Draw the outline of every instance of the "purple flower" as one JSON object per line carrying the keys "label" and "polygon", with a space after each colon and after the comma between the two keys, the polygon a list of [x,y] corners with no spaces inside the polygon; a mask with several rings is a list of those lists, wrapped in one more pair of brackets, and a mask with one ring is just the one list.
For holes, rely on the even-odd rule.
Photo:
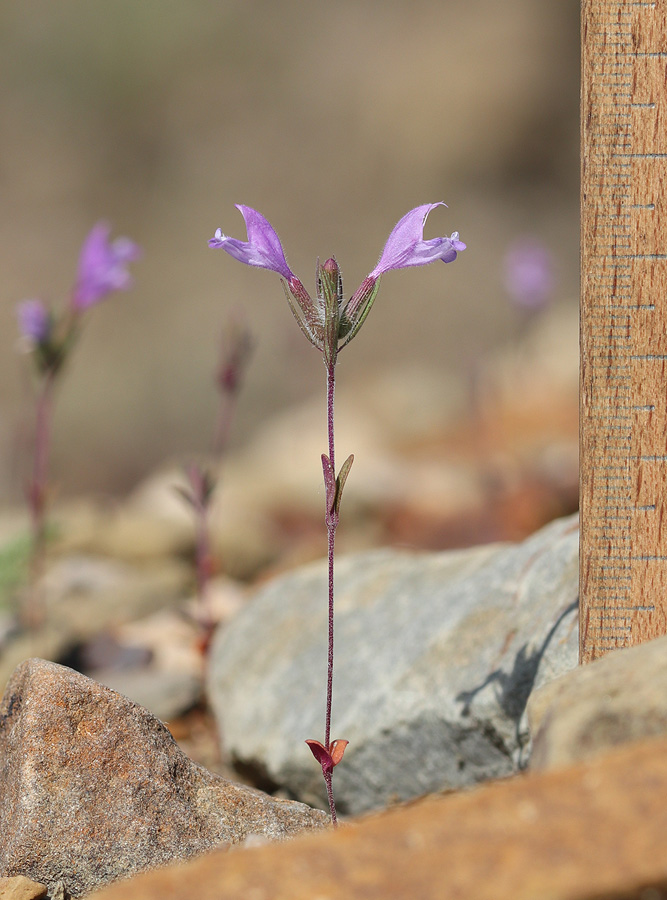
{"label": "purple flower", "polygon": [[446,263],[456,260],[457,253],[466,249],[466,245],[460,241],[458,232],[454,232],[450,237],[435,238],[427,241],[423,238],[424,225],[431,210],[444,203],[440,202],[420,206],[410,211],[399,221],[390,234],[378,263],[369,275],[370,278],[377,278],[388,270],[428,264],[437,260],[441,260]]}
{"label": "purple flower", "polygon": [[52,322],[51,316],[41,300],[37,299],[29,299],[18,304],[17,313],[20,333],[26,339],[36,345],[46,343],[50,336]]}
{"label": "purple flower", "polygon": [[280,240],[270,223],[257,211],[247,206],[237,205],[245,220],[248,238],[247,242],[228,237],[218,228],[208,247],[223,249],[236,259],[246,264],[274,271],[286,279],[285,292],[291,309],[304,335],[323,353],[327,362],[333,362],[338,351],[352,340],[365,320],[377,294],[380,276],[388,270],[423,265],[438,260],[451,263],[466,246],[455,231],[451,236],[424,240],[423,235],[424,224],[431,210],[444,203],[435,203],[417,207],[405,215],[391,232],[378,263],[346,303],[342,294],[342,281],[337,263],[332,258],[317,270],[318,296],[313,300],[301,282],[288,267]]}
{"label": "purple flower", "polygon": [[355,336],[370,310],[378,290],[380,276],[388,270],[423,265],[439,260],[447,263],[455,260],[458,253],[466,249],[466,244],[460,241],[458,232],[452,233],[451,237],[441,237],[426,241],[423,237],[424,224],[431,210],[444,203],[425,204],[415,208],[402,217],[390,234],[377,265],[364,280],[349,300],[344,311],[345,317],[352,323],[349,335],[346,339],[346,344]]}
{"label": "purple flower", "polygon": [[554,285],[553,258],[549,249],[533,237],[525,237],[516,241],[507,251],[504,262],[504,280],[506,289],[512,301],[517,307],[527,310],[539,310],[548,304]]}
{"label": "purple flower", "polygon": [[322,318],[302,283],[289,268],[281,243],[274,229],[265,217],[255,210],[247,206],[236,204],[245,219],[248,238],[246,242],[226,236],[218,227],[214,237],[207,242],[210,248],[222,248],[234,258],[248,265],[268,269],[281,275],[287,282],[285,290],[289,305],[304,335],[316,346],[321,349],[323,338],[323,325]]}
{"label": "purple flower", "polygon": [[127,238],[118,238],[112,242],[109,240],[110,226],[102,221],[94,226],[84,242],[79,259],[77,279],[72,298],[72,305],[76,311],[82,311],[97,303],[109,294],[115,291],[129,289],[132,285],[132,279],[126,266],[140,257],[141,251],[139,247]]}
{"label": "purple flower", "polygon": [[236,208],[242,213],[246,225],[248,241],[246,242],[226,236],[218,227],[214,237],[208,241],[209,247],[223,249],[236,259],[248,265],[267,269],[278,273],[289,282],[295,277],[288,266],[282,246],[277,234],[267,219],[255,210],[247,206],[236,204]]}

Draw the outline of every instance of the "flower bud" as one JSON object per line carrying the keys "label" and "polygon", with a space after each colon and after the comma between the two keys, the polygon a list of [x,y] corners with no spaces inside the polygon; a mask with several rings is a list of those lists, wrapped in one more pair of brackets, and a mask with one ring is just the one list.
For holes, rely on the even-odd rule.
{"label": "flower bud", "polygon": [[323,350],[325,363],[329,366],[334,364],[337,354],[339,337],[340,315],[340,307],[342,300],[342,279],[337,262],[333,258],[329,258],[323,266],[319,265],[317,271],[318,297],[323,312],[324,322],[324,345]]}

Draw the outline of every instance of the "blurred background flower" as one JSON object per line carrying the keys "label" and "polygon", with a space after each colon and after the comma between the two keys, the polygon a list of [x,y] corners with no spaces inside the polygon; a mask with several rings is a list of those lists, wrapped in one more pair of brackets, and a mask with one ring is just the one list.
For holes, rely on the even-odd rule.
{"label": "blurred background flower", "polygon": [[72,306],[75,311],[80,312],[96,304],[113,292],[128,290],[134,283],[127,267],[129,263],[138,260],[141,255],[141,249],[128,238],[123,237],[110,241],[111,228],[107,223],[101,222],[95,225],[85,240],[80,254],[76,284],[72,294]]}
{"label": "blurred background flower", "polygon": [[514,241],[504,257],[504,285],[511,301],[519,310],[536,312],[545,309],[554,296],[554,259],[550,249],[536,238],[529,236],[524,236]]}
{"label": "blurred background flower", "polygon": [[[390,226],[408,209],[437,197],[450,205],[426,230],[426,239],[456,228],[473,250],[444,276],[441,266],[396,275],[386,283],[356,352],[343,360],[338,373],[340,392],[391,369],[399,386],[419,367],[441,382],[443,407],[451,374],[463,371],[471,354],[489,354],[512,335],[516,320],[500,286],[504,254],[515,235],[538,233],[561,262],[557,301],[574,313],[578,283],[578,160],[579,4],[574,0],[478,0],[471,4],[417,0],[351,2],[202,0],[186,3],[26,0],[0,9],[0,162],[2,295],[0,299],[0,501],[21,499],[15,445],[25,390],[15,349],[15,303],[24,296],[65,296],[71,285],[71,253],[101,216],[138,241],[145,253],[131,298],[99,309],[66,375],[54,438],[54,462],[62,495],[93,489],[121,492],[129,489],[162,459],[207,446],[217,401],[209,382],[218,354],[219,323],[231,308],[242,306],[257,344],[232,438],[238,446],[258,431],[267,416],[320,394],[325,374],[317,354],[295,330],[281,292],[272,275],[221,264],[205,243],[216,227],[233,234],[239,225],[233,203],[249,203],[277,224],[296,272],[311,272],[316,258],[337,255],[349,289],[360,282],[380,253]],[[331,36],[325,53],[321,36]]]}
{"label": "blurred background flower", "polygon": [[46,341],[49,336],[51,328],[51,316],[43,302],[38,299],[28,299],[20,302],[17,307],[17,316],[20,336],[27,343],[27,348],[31,350],[34,346]]}

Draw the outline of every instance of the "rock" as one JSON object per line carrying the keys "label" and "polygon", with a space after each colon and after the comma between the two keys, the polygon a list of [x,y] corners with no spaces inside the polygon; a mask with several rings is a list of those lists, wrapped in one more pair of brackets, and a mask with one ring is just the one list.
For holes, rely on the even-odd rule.
{"label": "rock", "polygon": [[123,622],[141,617],[169,605],[173,605],[182,599],[185,588],[190,585],[191,571],[187,565],[176,560],[164,559],[150,565],[135,565],[102,556],[71,555],[57,560],[50,565],[43,579],[46,602],[57,614],[54,618],[67,618],[67,628],[82,636],[95,633],[110,622]]}
{"label": "rock", "polygon": [[41,900],[47,896],[47,886],[43,884],[36,882],[22,875],[11,877],[0,877],[0,900]]}
{"label": "rock", "polygon": [[191,517],[183,516],[182,520],[174,520],[137,507],[130,501],[122,503],[80,500],[64,504],[54,510],[53,518],[57,531],[54,550],[62,554],[78,554],[107,556],[132,562],[138,562],[182,555],[192,550],[194,543],[194,528]]}
{"label": "rock", "polygon": [[[162,609],[143,618],[115,625],[112,630],[99,633],[80,646],[74,658],[62,661],[145,707],[161,720],[170,721],[189,710],[202,699],[204,660],[199,643],[201,634],[196,621],[202,614],[196,599],[192,597],[182,609]],[[206,601],[206,612],[216,624],[228,622],[244,606],[243,594],[239,585],[225,578],[215,578],[209,583]]]}
{"label": "rock", "polygon": [[[177,610],[163,609],[139,620],[117,626],[111,635],[105,633],[90,641],[81,648],[80,658],[72,661],[74,667],[146,708],[162,721],[169,721],[190,709],[201,700],[204,660],[196,645],[198,632],[195,620]],[[132,664],[132,654],[143,657]],[[128,659],[130,664],[124,666],[123,659]],[[113,655],[114,644],[116,649],[116,660]]]}
{"label": "rock", "polygon": [[376,900],[406,900],[444,900],[659,900],[667,885],[667,740],[624,747],[572,768],[515,777],[454,795],[430,797],[362,820],[328,833],[302,836],[282,847],[268,846],[227,855],[214,853],[187,864],[151,872],[94,894],[94,900],[260,900]]}
{"label": "rock", "polygon": [[[525,762],[530,744],[524,706],[532,690],[577,665],[578,530],[576,517],[554,522],[520,545],[490,545],[465,551],[419,554],[384,550],[343,558],[336,566],[336,662],[332,737],[349,739],[344,762],[335,770],[335,793],[341,811],[354,814],[436,790],[462,787],[518,770]],[[264,585],[226,629],[216,636],[211,653],[209,695],[218,720],[223,744],[245,773],[254,772],[259,784],[281,785],[298,798],[324,804],[321,774],[303,740],[322,737],[326,675],[326,567],[317,563]]]}
{"label": "rock", "polygon": [[300,804],[279,800],[223,779],[192,763],[178,748],[166,728],[147,711],[118,694],[65,667],[32,658],[19,666],[8,685],[0,709],[0,876],[23,874],[48,884],[60,878],[74,898],[106,883],[167,862],[186,859],[221,845],[239,843],[255,833],[279,840],[305,828],[322,827],[327,817]]}
{"label": "rock", "polygon": [[202,685],[201,678],[189,673],[180,671],[168,672],[150,665],[120,670],[99,670],[95,672],[95,680],[128,698],[147,709],[160,720],[168,722],[191,709],[202,699]]}
{"label": "rock", "polygon": [[49,887],[48,896],[49,900],[70,900],[71,896],[67,890],[64,883],[61,879],[53,885]]}
{"label": "rock", "polygon": [[530,767],[539,768],[568,764],[598,754],[613,746],[647,737],[667,735],[667,636],[637,646],[615,651],[592,663],[575,669],[536,691],[529,701],[528,713],[532,731],[535,735]]}
{"label": "rock", "polygon": [[25,581],[29,569],[30,545],[29,517],[26,509],[1,509],[0,514],[0,613],[4,620],[0,628],[0,647],[4,641],[7,631],[11,630],[11,618],[9,614],[13,610],[15,593]]}
{"label": "rock", "polygon": [[183,561],[164,559],[153,564],[135,565],[123,561],[84,555],[74,555],[57,559],[50,563],[38,586],[47,616],[44,626],[30,632],[18,631],[9,635],[0,655],[0,686],[4,686],[14,669],[27,657],[37,655],[50,659],[58,659],[105,628],[147,615],[152,612],[177,604],[185,596],[191,582],[191,570]]}

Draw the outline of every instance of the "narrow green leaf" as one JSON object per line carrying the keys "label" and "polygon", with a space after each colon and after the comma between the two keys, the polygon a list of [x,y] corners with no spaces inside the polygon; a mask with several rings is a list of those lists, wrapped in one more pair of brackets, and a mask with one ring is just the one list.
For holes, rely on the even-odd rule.
{"label": "narrow green leaf", "polygon": [[343,489],[352,466],[354,460],[354,456],[352,453],[345,461],[342,466],[336,479],[336,489],[334,510],[338,515],[339,511]]}

